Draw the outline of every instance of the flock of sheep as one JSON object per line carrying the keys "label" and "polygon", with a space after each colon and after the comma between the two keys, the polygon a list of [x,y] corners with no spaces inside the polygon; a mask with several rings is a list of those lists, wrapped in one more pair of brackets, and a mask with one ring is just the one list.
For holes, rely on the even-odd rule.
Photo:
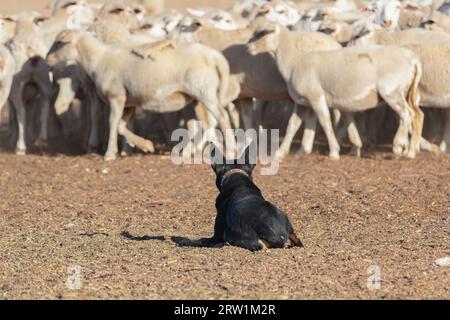
{"label": "flock of sheep", "polygon": [[[355,155],[360,155],[363,144],[373,141],[378,132],[387,129],[386,115],[388,107],[395,112],[398,126],[393,142],[393,151],[396,156],[414,157],[420,149],[445,153],[450,142],[450,33],[450,2],[426,0],[343,0],[329,1],[239,0],[228,10],[213,8],[193,8],[186,11],[164,10],[163,0],[143,0],[138,3],[108,1],[103,4],[89,4],[82,0],[53,1],[52,15],[46,17],[34,11],[0,17],[0,110],[8,101],[15,115],[17,135],[16,152],[25,155],[26,105],[32,103],[39,109],[40,127],[36,145],[45,147],[48,142],[48,124],[52,107],[58,117],[67,112],[75,99],[81,99],[89,112],[85,151],[97,151],[104,137],[101,124],[104,108],[109,109],[109,130],[105,160],[114,160],[118,153],[118,135],[123,136],[127,144],[147,152],[155,152],[154,143],[133,133],[133,117],[137,108],[163,114],[178,111],[193,138],[197,133],[196,121],[200,121],[205,129],[218,127],[228,134],[231,128],[262,128],[264,108],[273,107],[280,113],[289,113],[286,134],[276,156],[280,158],[288,154],[293,139],[300,127],[304,127],[301,151],[307,154],[312,152],[318,122],[327,138],[332,159],[339,159],[341,140],[348,136]],[[422,135],[424,121],[443,121],[438,146],[428,141]],[[440,108],[444,117],[425,118],[422,108]],[[191,147],[193,151],[203,150],[204,140]],[[186,105],[196,112],[187,112]]]}

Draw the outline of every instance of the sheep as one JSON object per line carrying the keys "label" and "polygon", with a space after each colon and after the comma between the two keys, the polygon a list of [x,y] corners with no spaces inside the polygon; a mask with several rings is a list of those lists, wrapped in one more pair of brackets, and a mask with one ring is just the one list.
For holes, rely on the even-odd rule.
{"label": "sheep", "polygon": [[343,45],[345,45],[352,40],[353,36],[353,27],[348,24],[344,22],[338,21],[325,21],[319,25],[318,31],[324,33],[328,34],[334,37],[336,41]]}
{"label": "sheep", "polygon": [[421,24],[421,26],[425,28],[426,29],[433,31],[441,31],[450,32],[450,17],[438,11],[432,12],[429,16],[424,18]]}
{"label": "sheep", "polygon": [[[289,31],[276,24],[273,32],[265,36],[271,53],[275,55],[275,59],[280,72],[287,83],[290,95],[295,102],[301,105],[309,106],[314,110],[325,133],[329,142],[331,159],[339,159],[339,152],[340,148],[335,136],[331,122],[329,107],[348,112],[361,111],[374,108],[380,104],[382,99],[400,116],[401,122],[393,144],[393,151],[396,156],[400,156],[404,152],[410,158],[414,158],[419,145],[422,132],[423,120],[423,114],[417,104],[417,87],[422,74],[422,68],[419,58],[410,50],[393,46],[355,47],[340,50],[299,54],[289,39]],[[408,131],[412,124],[413,129],[410,148],[406,150],[408,139]]]}
{"label": "sheep", "polygon": [[140,0],[140,4],[146,9],[147,14],[152,15],[150,16],[155,16],[160,14],[164,11],[165,7],[165,0]]}
{"label": "sheep", "polygon": [[138,18],[139,14],[137,14],[133,11],[131,7],[127,5],[125,1],[121,0],[111,0],[113,1],[106,2],[100,9],[96,17],[96,21],[112,21],[112,20],[120,22],[126,25],[131,29],[136,29],[139,27],[140,23]]}
{"label": "sheep", "polygon": [[[447,52],[450,52],[450,34],[443,32],[435,32],[419,29],[411,29],[405,31],[390,33],[379,30],[366,33],[358,39],[354,41],[353,45],[382,44],[382,45],[393,44],[400,45],[409,49],[416,53],[423,63],[423,76],[419,84],[420,102],[420,107],[435,107],[447,109],[446,114],[448,115],[450,108],[450,88],[448,84],[450,81],[449,57]],[[445,119],[445,131],[439,149],[445,153],[450,142],[450,119],[447,115]],[[432,145],[427,148],[436,151],[436,147]]]}
{"label": "sheep", "polygon": [[[105,160],[115,160],[117,153],[117,133],[124,135],[128,142],[137,146],[145,151],[151,151],[155,148],[146,140],[136,136],[126,129],[124,120],[121,120],[126,105],[137,105],[156,112],[167,112],[181,110],[192,100],[196,100],[202,103],[218,122],[220,127],[227,135],[227,142],[231,146],[230,150],[234,150],[232,134],[229,130],[231,126],[223,107],[229,101],[224,101],[228,89],[229,75],[229,67],[227,61],[220,53],[199,44],[189,45],[177,45],[170,41],[165,41],[151,45],[145,45],[133,49],[108,46],[102,43],[91,35],[78,31],[65,31],[59,35],[48,55],[47,59],[51,65],[70,60],[76,60],[94,81],[98,90],[110,105],[110,131],[107,151],[105,155]],[[112,64],[116,68],[109,68]],[[177,65],[172,63],[178,61]]]}
{"label": "sheep", "polygon": [[0,45],[0,121],[1,119],[1,112],[3,107],[7,101],[9,96],[15,71],[16,70],[15,61],[10,51],[4,45]]}
{"label": "sheep", "polygon": [[193,21],[185,21],[187,20],[181,22],[179,33],[176,37],[188,42],[196,42],[201,43],[217,50],[223,51],[225,49],[233,45],[242,44],[247,43],[250,39],[254,32],[254,28],[249,27],[241,29],[231,30],[223,30],[205,25],[205,22],[195,20]]}
{"label": "sheep", "polygon": [[375,4],[376,8],[377,6],[375,20],[374,22],[380,25],[386,29],[386,30],[393,31],[397,29],[399,20],[400,19],[401,5],[400,1],[396,0],[378,0]]}
{"label": "sheep", "polygon": [[224,10],[218,9],[209,9],[201,10],[188,8],[187,10],[189,14],[193,17],[201,20],[211,25],[215,28],[223,30],[233,30],[241,28],[241,27],[234,19],[230,13]]}
{"label": "sheep", "polygon": [[423,8],[417,7],[412,7],[411,5],[407,5],[401,12],[399,17],[398,28],[400,30],[405,30],[413,28],[418,28],[421,26],[422,22],[426,16],[430,13],[430,7],[424,7]]}
{"label": "sheep", "polygon": [[416,28],[394,32],[388,32],[376,25],[368,23],[354,29],[354,35],[352,40],[350,41],[349,45],[360,45],[358,46],[375,44],[392,45],[400,45],[418,43],[424,43],[443,42],[450,41],[450,36],[447,32],[435,31],[432,32],[427,30]]}
{"label": "sheep", "polygon": [[49,67],[44,59],[55,37],[60,31],[69,27],[80,28],[82,25],[70,23],[74,13],[71,9],[76,8],[82,11],[76,13],[82,16],[80,23],[87,23],[91,21],[90,9],[83,0],[60,3],[55,3],[54,11],[54,15],[49,18],[44,18],[37,13],[26,13],[18,17],[15,36],[11,40],[8,45],[15,59],[16,65],[16,74],[13,81],[10,99],[17,113],[17,119],[19,131],[16,149],[17,154],[26,154],[25,134],[26,114],[23,99],[23,92],[27,83],[32,82],[38,87],[42,104],[41,121],[41,127],[39,136],[35,143],[38,147],[46,147],[48,138],[48,131],[47,131],[52,93],[52,86]]}
{"label": "sheep", "polygon": [[437,9],[437,11],[441,12],[447,15],[449,15],[450,11],[450,3],[446,0],[435,0],[433,4],[433,9]]}
{"label": "sheep", "polygon": [[42,28],[47,32],[52,32],[50,31],[58,32],[64,29],[79,29],[86,25],[91,24],[94,20],[94,12],[92,8],[87,4],[85,0],[75,0],[69,1],[58,1],[53,4],[52,9],[52,16],[48,19],[45,20],[42,24]]}
{"label": "sheep", "polygon": [[26,112],[23,100],[23,94],[26,84],[32,82],[37,86],[41,95],[42,106],[41,115],[41,124],[39,136],[34,145],[40,147],[46,147],[48,138],[48,123],[50,108],[50,101],[52,93],[52,87],[49,72],[49,68],[44,59],[47,52],[47,48],[41,36],[41,31],[38,25],[41,21],[40,17],[36,13],[24,14],[17,22],[16,34],[13,38],[7,45],[14,58],[16,67],[11,89],[10,100],[16,111],[18,128],[18,137],[16,145],[16,153],[23,156],[26,152],[25,134],[26,120]]}
{"label": "sheep", "polygon": [[[266,53],[264,42],[254,42],[250,45],[247,44],[251,27],[242,30],[230,31],[205,29],[205,34],[214,34],[215,36],[208,36],[197,37],[197,30],[192,37],[199,40],[204,44],[222,50],[231,67],[230,93],[230,100],[238,99],[236,104],[240,105],[243,126],[246,130],[253,125],[252,117],[258,118],[255,110],[260,111],[261,101],[267,101],[290,100],[286,84],[279,71],[272,56]],[[288,153],[293,139],[303,121],[298,117],[301,113],[307,128],[302,148],[309,154],[312,149],[311,134],[314,124],[310,122],[315,120],[309,113],[303,114],[302,110],[294,109],[288,127],[287,133],[282,145],[275,156],[281,159]],[[341,47],[332,37],[316,32],[296,32],[291,34],[290,41],[296,44],[297,51],[315,51],[340,49]],[[265,23],[258,22],[256,29],[264,29]],[[259,100],[252,109],[253,98]],[[263,14],[268,11],[262,10]]]}
{"label": "sheep", "polygon": [[1,16],[0,19],[0,43],[3,44],[10,40],[14,37],[16,28],[16,21],[15,17],[11,16]]}

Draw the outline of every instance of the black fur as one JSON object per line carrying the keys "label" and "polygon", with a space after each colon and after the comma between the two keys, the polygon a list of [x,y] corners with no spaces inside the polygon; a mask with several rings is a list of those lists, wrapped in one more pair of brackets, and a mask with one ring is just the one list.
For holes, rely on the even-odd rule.
{"label": "black fur", "polygon": [[289,239],[294,246],[303,246],[295,234],[294,230],[286,214],[269,202],[264,199],[259,188],[253,183],[252,174],[255,165],[249,163],[249,146],[242,156],[240,161],[235,160],[233,164],[226,164],[222,154],[216,154],[217,146],[212,153],[212,159],[223,159],[222,164],[211,163],[216,175],[216,184],[220,192],[216,200],[217,213],[214,230],[214,236],[209,239],[200,239],[196,245],[205,246],[218,246],[225,243],[245,248],[252,251],[264,249],[263,243],[270,248],[283,248]]}

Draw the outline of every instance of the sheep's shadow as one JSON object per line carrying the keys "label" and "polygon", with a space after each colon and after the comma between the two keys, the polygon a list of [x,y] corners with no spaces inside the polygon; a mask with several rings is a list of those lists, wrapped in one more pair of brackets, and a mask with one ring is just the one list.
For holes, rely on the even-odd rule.
{"label": "sheep's shadow", "polygon": [[173,236],[168,237],[164,236],[150,236],[146,235],[142,236],[135,236],[131,234],[127,231],[122,231],[121,236],[133,241],[170,241],[174,242],[177,246],[182,247],[193,247],[216,248],[220,248],[224,246],[224,243],[219,243],[213,242],[211,238],[202,238],[195,240],[183,237]]}

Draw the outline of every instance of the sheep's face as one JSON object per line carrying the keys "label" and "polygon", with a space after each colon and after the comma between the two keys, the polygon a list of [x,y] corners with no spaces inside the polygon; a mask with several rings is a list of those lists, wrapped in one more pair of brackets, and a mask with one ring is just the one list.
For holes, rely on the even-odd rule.
{"label": "sheep's face", "polygon": [[133,10],[130,6],[127,6],[125,2],[119,0],[117,1],[113,1],[105,3],[101,9],[98,15],[98,19],[112,20],[120,22],[126,24],[128,24],[134,28],[138,26],[137,14]]}
{"label": "sheep's face", "polygon": [[155,18],[151,18],[144,20],[140,28],[140,31],[145,33],[154,38],[161,39],[159,38],[164,38],[168,35],[165,29],[165,25],[163,21],[159,19]]}
{"label": "sheep's face", "polygon": [[432,31],[444,31],[433,19],[430,19],[426,20],[421,23],[421,27],[427,30]]}
{"label": "sheep's face", "polygon": [[280,26],[276,25],[261,30],[257,30],[253,35],[248,45],[250,53],[254,54],[254,55],[265,52],[268,52],[274,55],[278,47],[279,41]]}
{"label": "sheep's face", "polygon": [[338,33],[339,33],[340,26],[337,23],[329,21],[325,21],[320,24],[318,31],[332,36],[336,38]]}
{"label": "sheep's face", "polygon": [[82,25],[89,24],[94,20],[94,14],[92,10],[87,3],[83,0],[79,1],[72,1],[68,2],[63,6],[59,9],[64,11],[67,16],[67,29],[77,29],[77,30],[81,29]]}
{"label": "sheep's face", "polygon": [[176,33],[179,38],[186,42],[193,42],[195,41],[194,36],[198,30],[200,30],[203,26],[203,22],[199,21],[200,20],[195,19],[191,21],[184,19],[177,28]]}
{"label": "sheep's face", "polygon": [[132,14],[139,23],[142,23],[144,20],[146,16],[147,12],[145,8],[142,5],[138,4],[134,4],[131,6]]}
{"label": "sheep's face", "polygon": [[51,67],[60,64],[72,61],[78,61],[78,52],[76,47],[80,34],[76,32],[70,31],[64,31],[59,34],[52,46],[47,56],[47,61]]}
{"label": "sheep's face", "polygon": [[0,39],[4,39],[5,38],[7,33],[6,28],[6,22],[2,19],[0,19]]}
{"label": "sheep's face", "polygon": [[208,19],[211,24],[216,28],[223,30],[234,30],[239,28],[239,25],[237,24],[229,13],[225,11],[219,11],[215,13]]}
{"label": "sheep's face", "polygon": [[287,27],[288,26],[292,26],[298,23],[301,17],[298,11],[292,6],[285,2],[279,2],[274,5],[270,5],[266,4],[260,10],[259,15],[264,15],[267,20],[273,23],[277,23]]}
{"label": "sheep's face", "polygon": [[439,20],[436,14],[431,14],[423,19],[421,23],[421,27],[428,30],[433,31],[443,31],[443,30],[439,25]]}
{"label": "sheep's face", "polygon": [[378,11],[376,22],[387,30],[389,31],[393,31],[397,29],[398,23],[400,17],[401,9],[401,3],[396,0],[387,1],[381,2],[381,6]]}
{"label": "sheep's face", "polygon": [[373,44],[373,40],[375,31],[375,27],[370,25],[368,26],[363,26],[360,28],[355,29],[355,31],[352,39],[349,43],[348,46],[364,46]]}

